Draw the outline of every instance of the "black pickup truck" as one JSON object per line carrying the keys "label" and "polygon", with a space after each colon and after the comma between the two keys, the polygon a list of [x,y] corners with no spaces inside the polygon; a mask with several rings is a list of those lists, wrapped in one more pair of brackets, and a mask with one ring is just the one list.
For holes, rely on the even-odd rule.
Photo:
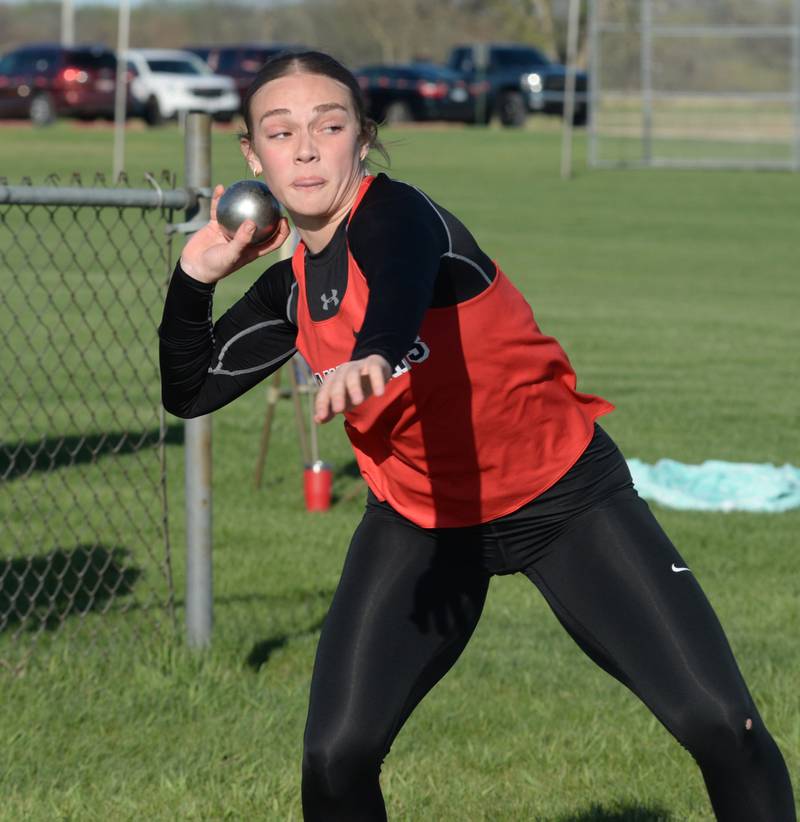
{"label": "black pickup truck", "polygon": [[[541,112],[564,116],[564,92],[566,81],[566,66],[549,61],[538,49],[528,45],[508,43],[486,43],[456,46],[451,52],[447,66],[463,75],[472,89],[483,95],[478,110],[477,120],[487,122],[496,114],[504,126],[521,126],[529,113]],[[577,125],[586,124],[588,111],[588,78],[585,72],[577,71],[576,76],[576,95],[573,122]]]}

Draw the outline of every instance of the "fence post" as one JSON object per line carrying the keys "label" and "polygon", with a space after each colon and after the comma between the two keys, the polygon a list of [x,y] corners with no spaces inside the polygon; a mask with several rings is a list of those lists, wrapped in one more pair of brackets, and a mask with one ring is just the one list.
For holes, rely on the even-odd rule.
{"label": "fence post", "polygon": [[597,145],[597,115],[600,96],[600,55],[599,16],[597,5],[597,0],[588,0],[589,55],[588,96],[588,121],[587,160],[590,167],[596,167],[598,158]]}
{"label": "fence post", "polygon": [[652,0],[642,0],[640,24],[641,38],[640,70],[641,74],[642,98],[642,157],[644,164],[648,166],[652,164],[653,91],[652,65],[653,31]]}
{"label": "fence post", "polygon": [[791,62],[791,76],[794,118],[793,131],[793,171],[800,171],[800,0],[794,0],[792,7],[792,39]]}
{"label": "fence post", "polygon": [[[200,648],[210,644],[213,613],[212,594],[212,502],[211,485],[212,463],[212,428],[210,414],[185,421],[185,490],[187,545],[186,570],[186,616],[187,638],[190,647]],[[187,188],[209,188],[211,183],[211,123],[209,115],[193,112],[186,117],[185,132],[185,184]],[[197,205],[186,212],[187,221],[205,221],[210,217],[210,204],[208,198],[198,198]]]}

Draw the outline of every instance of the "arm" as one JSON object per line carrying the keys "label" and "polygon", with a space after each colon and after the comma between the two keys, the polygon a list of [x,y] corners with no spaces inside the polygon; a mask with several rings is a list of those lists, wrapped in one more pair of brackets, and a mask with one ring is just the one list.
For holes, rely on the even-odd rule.
{"label": "arm", "polygon": [[339,413],[359,404],[373,394],[381,396],[393,369],[412,347],[425,314],[431,303],[442,254],[448,250],[448,238],[442,222],[419,193],[409,188],[407,194],[390,198],[356,214],[350,227],[348,238],[350,249],[368,283],[369,295],[365,316],[349,362],[339,367],[320,389],[315,400],[315,421],[327,422]]}
{"label": "arm", "polygon": [[226,405],[275,371],[294,354],[297,329],[285,314],[287,298],[293,277],[289,260],[272,265],[247,292],[213,324],[211,318],[214,285],[201,282],[191,277],[178,264],[171,280],[159,329],[162,396],[164,406],[170,413],[186,418],[202,415]]}
{"label": "arm", "polygon": [[366,213],[363,220],[354,223],[349,234],[350,249],[369,285],[369,297],[364,319],[350,359],[357,360],[378,353],[394,368],[413,346],[425,313],[431,304],[441,257],[448,249],[442,224],[426,203],[421,213],[418,201],[405,199],[398,204],[376,215]]}

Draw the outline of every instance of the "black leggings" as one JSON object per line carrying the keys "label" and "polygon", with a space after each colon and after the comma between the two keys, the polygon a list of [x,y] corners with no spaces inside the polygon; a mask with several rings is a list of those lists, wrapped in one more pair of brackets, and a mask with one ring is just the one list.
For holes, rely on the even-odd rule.
{"label": "black leggings", "polygon": [[455,663],[479,620],[491,575],[522,572],[538,587],[561,623],[590,658],[636,693],[695,759],[701,768],[716,817],[727,822],[788,822],[796,818],[788,773],[782,756],[758,714],[718,620],[691,571],[633,489],[625,461],[599,426],[591,445],[567,475],[546,493],[512,514],[475,528],[421,529],[370,495],[365,514],[354,536],[320,640],[313,674],[303,759],[303,807],[305,820],[386,820],[386,812],[379,784],[380,767],[398,731],[420,700]]}

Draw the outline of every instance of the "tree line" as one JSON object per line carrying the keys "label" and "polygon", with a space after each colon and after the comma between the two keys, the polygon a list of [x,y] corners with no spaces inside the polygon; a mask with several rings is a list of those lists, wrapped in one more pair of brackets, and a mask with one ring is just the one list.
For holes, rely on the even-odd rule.
{"label": "tree line", "polygon": [[[456,42],[497,41],[523,42],[538,46],[553,59],[564,59],[567,0],[291,0],[282,2],[230,0],[198,0],[191,2],[147,0],[131,8],[130,43],[132,47],[180,47],[192,45],[252,42],[301,44],[330,52],[350,66],[371,62],[402,62],[418,58],[441,62]],[[25,4],[0,2],[0,52],[27,42],[58,41],[60,37],[61,3],[44,0]],[[75,42],[101,43],[113,48],[117,39],[117,10],[114,6],[89,4],[75,8]]]}

